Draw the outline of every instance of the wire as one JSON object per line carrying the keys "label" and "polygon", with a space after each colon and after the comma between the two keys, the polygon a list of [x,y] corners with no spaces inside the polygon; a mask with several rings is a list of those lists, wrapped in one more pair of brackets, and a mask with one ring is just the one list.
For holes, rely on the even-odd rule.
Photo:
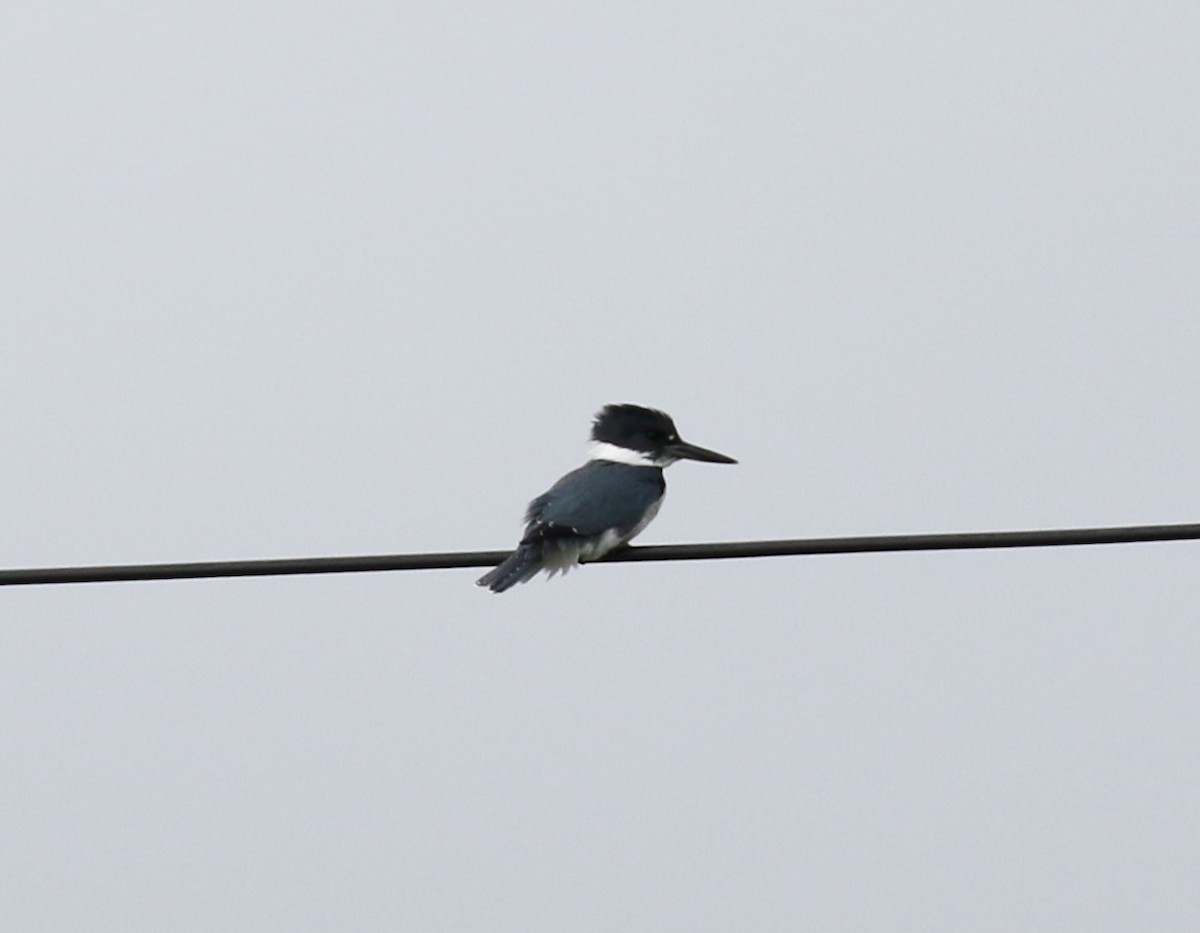
{"label": "wire", "polygon": [[[620,548],[598,562],[694,560],[882,552],[1073,546],[1200,539],[1200,524],[1171,524],[1166,525],[971,533],[923,534],[663,545]],[[122,565],[0,570],[0,586],[136,581],[469,568],[491,567],[507,557],[507,550],[416,554]]]}

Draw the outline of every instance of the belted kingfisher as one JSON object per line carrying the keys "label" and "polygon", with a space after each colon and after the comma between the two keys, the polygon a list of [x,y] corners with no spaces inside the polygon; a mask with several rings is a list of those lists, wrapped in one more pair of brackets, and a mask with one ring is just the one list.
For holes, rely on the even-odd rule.
{"label": "belted kingfisher", "polygon": [[588,463],[560,478],[551,488],[528,504],[525,534],[512,554],[476,582],[500,594],[518,583],[526,582],[544,568],[552,576],[585,561],[595,560],[638,535],[657,514],[666,490],[662,469],[681,459],[730,464],[738,462],[731,457],[682,441],[671,417],[660,411],[629,404],[608,405],[596,415],[591,432],[593,444]]}

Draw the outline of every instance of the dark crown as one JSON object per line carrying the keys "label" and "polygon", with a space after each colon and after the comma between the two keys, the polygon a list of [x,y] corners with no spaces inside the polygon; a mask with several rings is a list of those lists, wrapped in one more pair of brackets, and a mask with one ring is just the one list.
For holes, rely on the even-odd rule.
{"label": "dark crown", "polygon": [[660,450],[667,444],[678,440],[677,430],[672,419],[665,412],[630,404],[611,404],[605,406],[595,417],[591,435],[593,441],[612,444],[627,449],[647,452]]}

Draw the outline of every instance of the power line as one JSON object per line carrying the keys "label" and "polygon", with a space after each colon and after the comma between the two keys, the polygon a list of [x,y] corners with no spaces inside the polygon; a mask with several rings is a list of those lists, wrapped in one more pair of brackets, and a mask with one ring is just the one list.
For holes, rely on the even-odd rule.
{"label": "power line", "polygon": [[[598,562],[610,562],[720,559],[881,552],[1046,547],[1190,540],[1200,539],[1200,524],[1172,524],[1164,525],[968,533],[893,535],[623,547]],[[119,565],[0,570],[0,586],[314,574],[494,567],[508,554],[507,550],[391,555]]]}

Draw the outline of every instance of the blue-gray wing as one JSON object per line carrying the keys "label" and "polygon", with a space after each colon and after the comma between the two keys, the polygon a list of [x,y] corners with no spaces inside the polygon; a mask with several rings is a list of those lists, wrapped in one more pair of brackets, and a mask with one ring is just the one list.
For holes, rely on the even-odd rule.
{"label": "blue-gray wing", "polygon": [[550,526],[580,535],[597,535],[610,528],[631,529],[641,521],[648,509],[665,494],[665,483],[661,468],[633,466],[598,460],[592,461],[564,476],[548,491],[531,502],[526,516],[529,526],[527,533]]}

